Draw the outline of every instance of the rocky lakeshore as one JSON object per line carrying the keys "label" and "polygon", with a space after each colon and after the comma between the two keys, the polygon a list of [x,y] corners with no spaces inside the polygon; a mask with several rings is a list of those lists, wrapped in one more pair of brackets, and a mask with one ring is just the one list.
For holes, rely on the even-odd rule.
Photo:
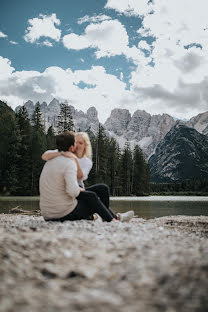
{"label": "rocky lakeshore", "polygon": [[192,217],[182,216],[166,217],[148,220],[137,218],[127,223],[106,223],[89,221],[63,222],[65,223],[51,222],[46,223],[41,216],[0,214],[0,311],[16,312],[77,311],[92,312],[96,311],[147,312],[156,312],[161,311],[176,312],[204,312],[208,310],[208,217]]}

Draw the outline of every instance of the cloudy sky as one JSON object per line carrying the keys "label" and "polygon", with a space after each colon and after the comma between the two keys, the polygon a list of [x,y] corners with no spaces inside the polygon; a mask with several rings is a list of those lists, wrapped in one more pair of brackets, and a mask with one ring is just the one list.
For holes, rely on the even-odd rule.
{"label": "cloudy sky", "polygon": [[85,111],[91,106],[95,106],[98,111],[100,120],[104,122],[113,108],[128,108],[132,114],[137,108],[153,114],[167,113],[177,118],[189,118],[203,112],[208,111],[208,0],[202,0],[67,0],[1,0],[0,9],[0,99],[5,100],[13,108],[22,104],[29,99],[49,103],[54,97],[60,100],[66,100],[76,108]]}

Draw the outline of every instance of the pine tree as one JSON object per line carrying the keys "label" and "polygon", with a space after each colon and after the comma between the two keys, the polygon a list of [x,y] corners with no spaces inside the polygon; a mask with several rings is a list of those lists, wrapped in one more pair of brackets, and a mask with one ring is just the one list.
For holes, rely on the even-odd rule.
{"label": "pine tree", "polygon": [[1,137],[0,144],[0,192],[11,194],[15,194],[17,190],[18,180],[18,159],[19,157],[18,152],[20,144],[20,139],[18,126],[15,117],[13,110],[4,102],[0,101],[0,139]]}
{"label": "pine tree", "polygon": [[43,116],[40,110],[40,103],[38,102],[37,101],[36,106],[34,112],[32,116],[32,120],[33,130],[35,130],[36,132],[36,130],[40,131],[40,129],[43,133],[45,131],[44,120]]}
{"label": "pine tree", "polygon": [[129,143],[127,142],[126,141],[123,152],[121,156],[120,168],[121,184],[122,195],[127,195],[127,196],[132,194],[132,165],[133,167],[132,155]]}
{"label": "pine tree", "polygon": [[38,102],[32,117],[32,136],[31,140],[32,144],[32,160],[31,181],[31,195],[38,195],[39,193],[39,179],[42,168],[44,164],[44,162],[41,158],[41,156],[46,149],[46,137],[44,131],[44,127],[43,122],[42,115],[40,111],[40,106]]}
{"label": "pine tree", "polygon": [[72,116],[71,110],[68,104],[67,103],[63,103],[59,106],[61,107],[60,112],[58,116],[57,125],[58,132],[59,134],[64,132],[67,131],[73,131],[74,129],[73,117]]}
{"label": "pine tree", "polygon": [[30,123],[28,114],[26,109],[23,105],[19,110],[16,116],[17,123],[19,127],[20,137],[20,144],[18,152],[19,157],[18,162],[18,179],[17,194],[20,195],[30,195],[31,193],[31,181],[32,159],[32,150],[31,141],[32,127]]}
{"label": "pine tree", "polygon": [[47,145],[47,150],[54,149],[56,149],[56,139],[53,127],[51,125],[48,129],[46,137]]}
{"label": "pine tree", "polygon": [[108,148],[107,140],[107,136],[106,136],[104,128],[99,124],[98,132],[97,136],[95,152],[95,166],[96,178],[97,182],[105,183],[107,174],[107,146]]}
{"label": "pine tree", "polygon": [[141,149],[137,144],[134,149],[133,156],[133,164],[132,181],[133,185],[132,186],[132,190],[133,194],[138,195],[143,195],[148,193],[149,191],[149,169],[148,165],[145,160],[143,153]]}
{"label": "pine tree", "polygon": [[114,138],[110,138],[108,142],[107,155],[107,179],[106,183],[109,185],[110,189],[110,193],[114,196],[119,195],[121,191],[120,181],[119,177],[120,171],[120,150],[118,144]]}

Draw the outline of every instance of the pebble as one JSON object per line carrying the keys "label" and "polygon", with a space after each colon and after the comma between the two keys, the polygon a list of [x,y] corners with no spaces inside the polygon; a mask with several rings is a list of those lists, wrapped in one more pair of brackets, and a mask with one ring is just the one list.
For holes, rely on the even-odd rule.
{"label": "pebble", "polygon": [[45,222],[41,216],[0,214],[0,296],[1,300],[0,311],[4,312],[17,311],[25,312],[36,311],[42,312],[49,311],[75,311],[93,312],[97,311],[134,312],[142,311],[155,312],[165,311],[170,312],[178,311],[183,312],[208,311],[208,299],[207,295],[208,283],[208,217],[201,216],[197,217],[179,216],[165,217],[148,220],[136,218],[128,223],[104,223],[89,221]]}

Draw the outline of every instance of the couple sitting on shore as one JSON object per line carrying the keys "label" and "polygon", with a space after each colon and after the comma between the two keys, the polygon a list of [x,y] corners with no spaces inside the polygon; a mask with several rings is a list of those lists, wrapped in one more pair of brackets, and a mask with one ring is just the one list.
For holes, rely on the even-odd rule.
{"label": "couple sitting on shore", "polygon": [[57,135],[56,140],[57,150],[46,151],[42,156],[42,159],[47,161],[43,168],[40,178],[40,207],[42,215],[46,221],[54,221],[79,220],[83,219],[90,220],[97,220],[110,222],[113,221],[128,221],[134,216],[134,212],[130,211],[123,213],[114,214],[109,207],[109,189],[107,185],[103,184],[97,184],[85,189],[83,181],[87,179],[92,166],[91,154],[92,156],[90,141],[88,135],[84,133],[64,132],[63,134]]}

